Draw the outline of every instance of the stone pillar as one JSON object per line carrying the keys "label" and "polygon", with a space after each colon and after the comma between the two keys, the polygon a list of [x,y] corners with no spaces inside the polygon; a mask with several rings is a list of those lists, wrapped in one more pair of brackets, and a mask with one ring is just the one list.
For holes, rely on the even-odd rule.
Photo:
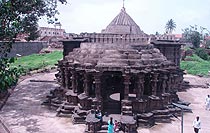
{"label": "stone pillar", "polygon": [[78,92],[77,91],[76,80],[76,72],[74,71],[72,71],[72,88],[74,93]]}
{"label": "stone pillar", "polygon": [[65,82],[65,86],[68,90],[70,88],[69,84],[70,86],[70,81],[69,76],[70,78],[69,69],[68,67],[65,67],[64,72]]}
{"label": "stone pillar", "polygon": [[62,66],[60,67],[61,73],[61,83],[64,88],[65,86],[65,78],[64,74],[65,76],[64,66]]}
{"label": "stone pillar", "polygon": [[157,95],[157,86],[158,78],[157,80],[158,74],[159,73],[155,73],[153,74],[152,75],[151,85],[152,89],[152,95]]}
{"label": "stone pillar", "polygon": [[87,96],[89,96],[89,81],[90,83],[88,76],[89,76],[88,73],[85,73],[84,76],[85,80],[84,78],[84,91]]}
{"label": "stone pillar", "polygon": [[128,100],[129,89],[130,81],[130,75],[126,74],[124,76],[123,74],[124,80],[124,99]]}
{"label": "stone pillar", "polygon": [[143,97],[144,89],[144,76],[146,76],[142,73],[141,72],[138,78],[138,87],[136,97],[137,99],[141,99],[142,95]]}
{"label": "stone pillar", "polygon": [[182,88],[182,84],[184,79],[183,76],[183,70],[179,69],[178,70],[178,90],[181,90]]}
{"label": "stone pillar", "polygon": [[176,77],[174,73],[171,73],[171,77],[172,75],[171,80],[171,92],[174,92],[175,86],[175,79]]}
{"label": "stone pillar", "polygon": [[98,72],[97,71],[94,75],[95,83],[95,92],[96,98],[97,100],[101,100],[101,74]]}
{"label": "stone pillar", "polygon": [[168,75],[167,86],[168,92],[171,92],[171,87],[172,81],[171,81],[173,77],[173,76],[170,72]]}
{"label": "stone pillar", "polygon": [[162,93],[166,93],[166,85],[167,87],[166,83],[167,79],[168,79],[166,74],[164,74],[162,78]]}

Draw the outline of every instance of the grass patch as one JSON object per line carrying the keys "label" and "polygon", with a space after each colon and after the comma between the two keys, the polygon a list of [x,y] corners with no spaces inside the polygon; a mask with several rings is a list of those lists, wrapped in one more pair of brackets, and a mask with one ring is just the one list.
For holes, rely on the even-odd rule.
{"label": "grass patch", "polygon": [[17,58],[17,60],[13,63],[11,67],[16,67],[20,66],[25,72],[27,72],[40,69],[53,67],[58,61],[58,60],[62,59],[63,55],[62,56],[62,51],[55,51],[50,53],[44,54],[34,54],[27,56],[25,56]]}
{"label": "grass patch", "polygon": [[188,56],[187,58],[189,59],[186,59],[191,61],[182,61],[181,64],[181,68],[188,71],[187,72],[187,73],[195,75],[208,75],[208,71],[210,71],[210,61],[207,61],[202,59],[196,55],[192,55],[194,56]]}
{"label": "grass patch", "polygon": [[[11,67],[16,67],[21,66],[25,72],[27,72],[40,69],[53,67],[58,61],[58,60],[62,59],[63,55],[62,56],[62,51],[54,51],[54,52],[46,54],[35,54],[27,56],[24,56],[19,58],[13,63]],[[202,59],[196,55],[194,54],[193,56],[189,56],[187,57],[189,61],[182,61],[181,64],[181,68],[188,71],[187,72],[187,73],[195,75],[207,75],[210,70],[210,61],[207,61]]]}

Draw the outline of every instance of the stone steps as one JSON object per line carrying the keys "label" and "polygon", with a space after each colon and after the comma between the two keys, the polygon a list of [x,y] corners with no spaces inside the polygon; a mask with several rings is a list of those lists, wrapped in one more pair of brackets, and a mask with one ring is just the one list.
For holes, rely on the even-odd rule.
{"label": "stone steps", "polygon": [[59,99],[55,98],[51,100],[51,106],[59,108],[57,107],[60,107],[62,104],[62,100],[57,100]]}
{"label": "stone steps", "polygon": [[127,115],[132,116],[133,115],[132,108],[132,102],[128,100],[123,100],[122,103],[122,107],[121,111],[123,115]]}
{"label": "stone steps", "polygon": [[169,114],[167,115],[156,115],[154,116],[155,122],[166,123],[172,122],[171,121],[171,117],[173,116]]}
{"label": "stone steps", "polygon": [[[98,133],[107,133],[108,132],[108,128],[107,130],[102,130],[96,132]],[[116,132],[119,133],[125,133],[122,131],[118,131],[120,132]]]}
{"label": "stone steps", "polygon": [[138,124],[139,127],[152,127],[155,123],[154,114],[152,113],[144,113],[140,114],[137,114]]}
{"label": "stone steps", "polygon": [[108,128],[107,130],[102,130],[96,132],[98,133],[107,133],[108,132]]}
{"label": "stone steps", "polygon": [[65,114],[73,114],[73,112],[76,106],[70,103],[66,102],[64,102],[64,103],[60,105],[58,109],[56,110],[57,114],[57,116],[61,116],[59,115],[64,114],[65,117]]}
{"label": "stone steps", "polygon": [[122,111],[122,115],[127,115],[132,116],[133,115],[132,111]]}
{"label": "stone steps", "polygon": [[82,117],[74,113],[72,116],[72,123],[75,124],[85,124],[86,122],[85,121],[86,117]]}
{"label": "stone steps", "polygon": [[108,130],[108,125],[102,125],[101,128],[101,130]]}
{"label": "stone steps", "polygon": [[132,106],[123,106],[122,109],[122,111],[132,111]]}
{"label": "stone steps", "polygon": [[59,108],[56,110],[60,115],[60,113],[65,114],[73,114],[72,110],[67,110],[65,109]]}

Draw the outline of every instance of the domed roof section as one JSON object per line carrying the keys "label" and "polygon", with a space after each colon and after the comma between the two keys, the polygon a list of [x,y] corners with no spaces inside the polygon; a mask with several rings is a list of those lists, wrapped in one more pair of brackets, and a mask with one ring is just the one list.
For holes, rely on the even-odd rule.
{"label": "domed roof section", "polygon": [[106,33],[119,34],[144,34],[143,31],[141,31],[140,27],[136,24],[134,20],[127,14],[124,7],[121,10],[121,11],[112,21],[106,28],[107,29],[102,30],[102,33]]}
{"label": "domed roof section", "polygon": [[74,49],[73,52],[69,53],[69,55],[65,57],[64,61],[66,61],[70,64],[77,64],[82,67],[87,68],[101,68],[99,69],[115,68],[120,70],[127,67],[140,70],[146,67],[152,68],[155,67],[160,67],[163,65],[172,65],[172,63],[167,60],[158,49],[154,48],[153,45],[143,44],[145,45],[139,45],[139,50],[135,49],[130,45],[124,46],[126,45],[116,45],[106,44],[102,45],[95,43],[90,44],[86,43],[79,48]]}

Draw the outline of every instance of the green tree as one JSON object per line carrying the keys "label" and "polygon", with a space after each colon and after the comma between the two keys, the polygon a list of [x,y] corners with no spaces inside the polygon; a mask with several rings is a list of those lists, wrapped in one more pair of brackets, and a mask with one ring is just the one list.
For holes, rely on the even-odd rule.
{"label": "green tree", "polygon": [[199,48],[200,47],[200,43],[202,39],[202,35],[197,31],[197,25],[193,26],[190,26],[190,28],[185,28],[183,31],[183,38],[185,42],[187,42],[192,43],[194,48]]}
{"label": "green tree", "polygon": [[206,47],[205,45],[206,48],[210,48],[210,40],[206,40],[206,45],[205,43]]}
{"label": "green tree", "polygon": [[197,48],[195,51],[196,56],[197,55],[204,60],[209,60],[209,56],[205,50],[204,48]]}
{"label": "green tree", "polygon": [[166,33],[168,33],[172,34],[172,33],[176,28],[176,24],[173,19],[171,19],[166,23],[165,30],[166,28]]}
{"label": "green tree", "polygon": [[20,73],[17,68],[12,68],[11,69],[10,64],[14,62],[14,58],[8,58],[7,56],[10,51],[15,40],[18,34],[27,34],[27,40],[33,40],[37,38],[38,36],[37,27],[38,29],[38,20],[42,17],[47,17],[48,23],[52,23],[57,20],[55,16],[58,12],[56,8],[57,8],[57,4],[59,1],[64,4],[67,0],[1,0],[0,3],[0,57],[0,91],[5,90],[6,90],[12,85],[16,83],[19,75]]}
{"label": "green tree", "polygon": [[156,36],[160,35],[160,33],[156,31],[155,35],[158,35]]}

